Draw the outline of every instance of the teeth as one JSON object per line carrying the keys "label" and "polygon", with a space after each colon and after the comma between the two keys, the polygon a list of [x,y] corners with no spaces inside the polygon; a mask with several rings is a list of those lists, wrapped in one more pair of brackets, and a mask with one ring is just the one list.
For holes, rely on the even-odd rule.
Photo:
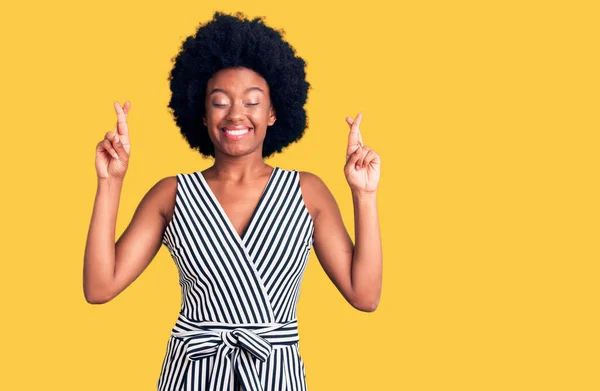
{"label": "teeth", "polygon": [[237,136],[245,134],[250,130],[248,129],[243,129],[239,130],[224,130],[229,134]]}

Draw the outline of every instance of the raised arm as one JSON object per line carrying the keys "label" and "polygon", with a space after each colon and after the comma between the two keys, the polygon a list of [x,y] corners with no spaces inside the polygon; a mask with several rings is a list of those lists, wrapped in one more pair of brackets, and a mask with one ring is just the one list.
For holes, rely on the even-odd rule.
{"label": "raised arm", "polygon": [[110,301],[134,281],[144,270],[159,250],[167,220],[164,208],[175,203],[176,177],[164,178],[152,187],[143,198],[136,210],[130,224],[115,245],[115,228],[120,196],[124,178],[128,164],[130,152],[129,134],[126,120],[129,109],[128,101],[123,107],[115,103],[118,121],[114,132],[108,132],[103,140],[97,145],[96,166],[98,177],[98,186],[85,249],[83,273],[83,288],[86,301],[93,304],[101,304]]}
{"label": "raised arm", "polygon": [[346,156],[345,174],[351,190],[354,208],[355,243],[354,245],[343,223],[339,208],[333,196],[325,184],[316,176],[305,172],[301,173],[301,184],[304,196],[314,221],[314,249],[321,265],[328,276],[348,302],[358,310],[370,312],[375,310],[379,303],[382,287],[382,251],[377,204],[377,190],[380,173],[380,158],[374,151],[363,145],[359,128],[361,114],[354,120],[348,117],[347,121],[351,128]]}

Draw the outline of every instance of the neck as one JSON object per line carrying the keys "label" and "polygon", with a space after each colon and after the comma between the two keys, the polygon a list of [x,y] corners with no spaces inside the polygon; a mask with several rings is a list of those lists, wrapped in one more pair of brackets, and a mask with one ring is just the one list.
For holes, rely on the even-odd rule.
{"label": "neck", "polygon": [[214,165],[205,171],[217,180],[231,180],[238,181],[247,178],[252,178],[263,175],[264,175],[266,171],[271,171],[271,166],[265,163],[261,155],[253,153],[245,156],[234,157],[221,154],[216,151]]}

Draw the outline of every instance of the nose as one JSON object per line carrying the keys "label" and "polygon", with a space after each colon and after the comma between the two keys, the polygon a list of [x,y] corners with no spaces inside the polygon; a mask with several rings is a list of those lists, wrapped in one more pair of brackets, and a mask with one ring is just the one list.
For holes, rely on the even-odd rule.
{"label": "nose", "polygon": [[227,119],[232,122],[235,122],[243,119],[244,115],[244,110],[241,103],[233,103],[230,107],[230,109],[227,115]]}

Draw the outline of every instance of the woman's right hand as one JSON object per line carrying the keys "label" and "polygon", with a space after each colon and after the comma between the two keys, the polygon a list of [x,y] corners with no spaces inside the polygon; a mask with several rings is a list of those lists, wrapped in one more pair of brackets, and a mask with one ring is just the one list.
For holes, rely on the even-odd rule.
{"label": "woman's right hand", "polygon": [[130,107],[130,102],[126,101],[122,108],[119,102],[113,102],[117,117],[117,125],[113,131],[106,133],[104,139],[97,144],[96,151],[96,160],[95,164],[97,173],[99,179],[123,179],[127,170],[130,153],[130,142],[127,122],[126,121]]}

